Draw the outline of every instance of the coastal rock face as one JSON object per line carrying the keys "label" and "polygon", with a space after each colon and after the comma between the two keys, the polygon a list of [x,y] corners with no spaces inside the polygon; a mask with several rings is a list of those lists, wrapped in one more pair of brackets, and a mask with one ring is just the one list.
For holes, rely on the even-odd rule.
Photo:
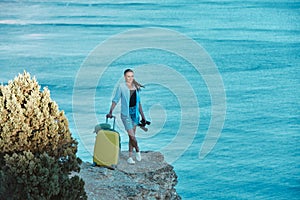
{"label": "coastal rock face", "polygon": [[85,189],[89,200],[124,199],[175,199],[173,200],[181,199],[174,188],[177,183],[177,176],[172,166],[165,162],[162,154],[158,152],[142,152],[142,161],[132,165],[127,164],[128,152],[121,152],[119,162],[114,170],[102,167],[93,167],[91,163],[82,163],[79,175],[85,182]]}

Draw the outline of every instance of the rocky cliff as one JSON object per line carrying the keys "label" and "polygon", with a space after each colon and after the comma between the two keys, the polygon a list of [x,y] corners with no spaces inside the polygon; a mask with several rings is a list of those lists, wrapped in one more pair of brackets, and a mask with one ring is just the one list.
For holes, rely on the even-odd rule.
{"label": "rocky cliff", "polygon": [[130,200],[139,199],[175,199],[173,200],[181,199],[174,188],[177,183],[177,176],[172,166],[165,162],[162,154],[158,152],[142,152],[142,161],[132,165],[127,164],[127,152],[121,152],[119,162],[114,170],[102,167],[93,167],[91,163],[82,163],[79,176],[82,177],[85,182],[85,188],[89,200],[95,200],[132,199]]}

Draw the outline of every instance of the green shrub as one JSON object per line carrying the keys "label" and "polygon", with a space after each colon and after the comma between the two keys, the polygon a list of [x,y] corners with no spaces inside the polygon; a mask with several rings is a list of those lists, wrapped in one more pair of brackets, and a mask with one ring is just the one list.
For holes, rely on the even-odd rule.
{"label": "green shrub", "polygon": [[0,199],[86,199],[83,180],[76,176],[69,178],[72,171],[79,172],[81,160],[76,157],[77,147],[77,143],[72,137],[68,126],[68,122],[63,111],[59,111],[57,104],[51,99],[49,90],[46,87],[42,92],[37,81],[31,78],[29,73],[24,72],[6,85],[0,85],[0,186]]}

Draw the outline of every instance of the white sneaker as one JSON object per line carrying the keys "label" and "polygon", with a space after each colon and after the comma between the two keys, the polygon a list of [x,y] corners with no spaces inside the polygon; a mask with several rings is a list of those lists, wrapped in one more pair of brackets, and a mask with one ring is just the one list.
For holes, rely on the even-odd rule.
{"label": "white sneaker", "polygon": [[127,161],[129,164],[135,164],[135,161],[131,158],[133,157],[129,157]]}
{"label": "white sneaker", "polygon": [[137,161],[141,161],[142,160],[141,155],[141,153],[140,152],[136,152],[136,159]]}

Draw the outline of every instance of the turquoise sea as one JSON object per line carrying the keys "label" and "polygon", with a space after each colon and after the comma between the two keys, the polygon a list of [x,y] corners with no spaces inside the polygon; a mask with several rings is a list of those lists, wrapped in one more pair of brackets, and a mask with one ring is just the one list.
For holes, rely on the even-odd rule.
{"label": "turquoise sea", "polygon": [[[172,164],[178,176],[177,191],[183,199],[299,199],[300,195],[300,18],[300,2],[295,0],[248,0],[244,1],[226,0],[185,1],[181,0],[152,1],[148,0],[132,1],[34,0],[0,0],[0,83],[6,83],[25,70],[35,76],[41,85],[50,89],[52,98],[67,115],[72,133],[79,142],[78,156],[85,161],[92,162],[92,154],[95,136],[92,129],[98,123],[105,121],[104,115],[108,112],[114,89],[122,77],[123,69],[132,68],[136,71],[135,78],[146,85],[142,93],[142,101],[145,114],[152,123],[147,133],[139,129],[137,135],[141,151],[160,151],[164,153],[166,160]],[[197,54],[182,37],[187,38],[201,46],[214,62],[216,71],[202,75],[184,53],[202,61],[204,57]],[[115,112],[117,119],[116,129],[121,133],[122,150],[127,150],[128,140],[120,121],[117,107]],[[168,51],[163,48],[154,48],[147,42],[149,38],[157,38],[161,47],[174,47],[182,53]],[[215,143],[213,149],[204,157],[199,157],[200,149]],[[214,119],[221,125],[220,130],[211,125]],[[213,134],[208,143],[204,142],[209,130]],[[117,51],[121,48],[133,47],[123,54]],[[214,106],[218,107],[217,112],[213,111]],[[132,34],[126,39],[127,32]],[[171,31],[176,37],[170,36]]]}

